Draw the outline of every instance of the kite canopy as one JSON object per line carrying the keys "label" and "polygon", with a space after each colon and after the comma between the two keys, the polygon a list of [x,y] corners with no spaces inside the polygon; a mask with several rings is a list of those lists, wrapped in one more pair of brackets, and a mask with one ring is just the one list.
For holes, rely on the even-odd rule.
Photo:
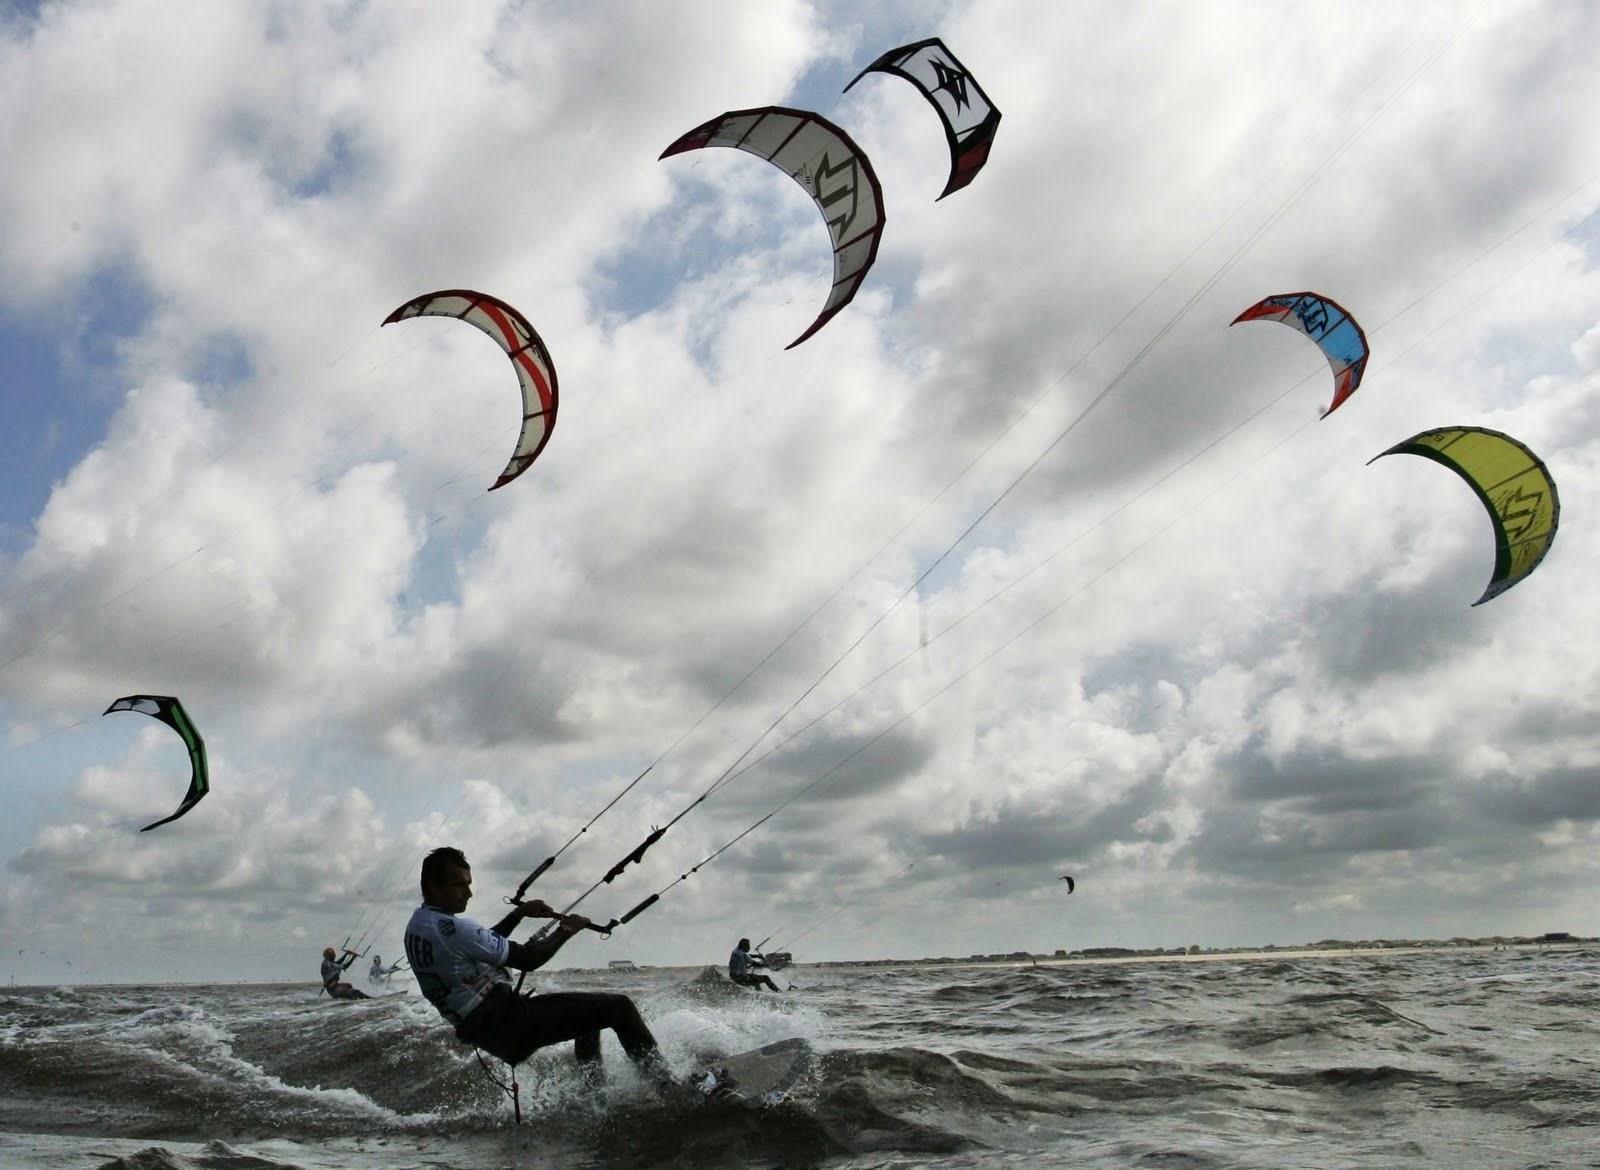
{"label": "kite canopy", "polygon": [[939,38],[934,37],[891,49],[866,67],[845,87],[845,93],[870,72],[883,72],[903,78],[918,88],[939,113],[945,129],[951,156],[950,177],[940,199],[968,185],[987,161],[1001,116],[976,81]]}
{"label": "kite canopy", "polygon": [[875,259],[884,222],[882,190],[867,157],[843,130],[813,112],[771,106],[727,112],[687,132],[663,151],[660,159],[711,146],[735,148],[765,159],[792,176],[812,196],[830,230],[834,254],[833,285],[818,317],[787,349],[804,342],[850,302]]}
{"label": "kite canopy", "polygon": [[183,816],[208,793],[210,785],[206,751],[202,737],[190,720],[180,701],[175,696],[131,695],[115,700],[102,715],[118,711],[134,711],[151,716],[173,728],[183,740],[189,752],[192,772],[188,792],[174,813],[145,827],[140,832],[148,831]]}
{"label": "kite canopy", "polygon": [[514,367],[522,390],[523,422],[517,445],[506,467],[489,490],[494,490],[516,479],[539,456],[552,435],[558,408],[558,386],[553,362],[541,338],[520,311],[493,296],[469,290],[444,290],[420,296],[400,306],[384,320],[383,325],[420,316],[454,317],[469,323],[493,339],[506,353]]}
{"label": "kite canopy", "polygon": [[1466,480],[1487,510],[1497,539],[1494,571],[1484,594],[1472,605],[1477,606],[1503,593],[1532,573],[1549,551],[1557,531],[1560,508],[1556,486],[1543,462],[1519,441],[1499,432],[1479,427],[1459,426],[1426,430],[1376,455],[1368,464],[1387,455],[1406,453],[1421,456],[1446,466]]}
{"label": "kite canopy", "polygon": [[1329,405],[1322,413],[1324,418],[1336,409],[1359,387],[1369,355],[1369,349],[1364,332],[1352,316],[1336,302],[1315,292],[1304,291],[1270,296],[1247,309],[1229,324],[1258,320],[1275,320],[1298,330],[1314,340],[1328,360],[1335,379],[1334,395]]}
{"label": "kite canopy", "polygon": [[1069,895],[1075,891],[1075,879],[1070,875],[1062,875],[1060,880],[1067,883],[1067,891]]}

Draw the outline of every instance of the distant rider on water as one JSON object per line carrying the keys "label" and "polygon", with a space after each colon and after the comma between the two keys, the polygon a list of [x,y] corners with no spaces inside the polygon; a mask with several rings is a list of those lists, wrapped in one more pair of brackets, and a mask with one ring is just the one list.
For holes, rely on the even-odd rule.
{"label": "distant rider on water", "polygon": [[776,991],[780,990],[768,975],[754,972],[753,968],[766,965],[761,955],[751,954],[749,938],[741,938],[729,957],[728,970],[730,979],[736,984],[759,989],[763,987]]}

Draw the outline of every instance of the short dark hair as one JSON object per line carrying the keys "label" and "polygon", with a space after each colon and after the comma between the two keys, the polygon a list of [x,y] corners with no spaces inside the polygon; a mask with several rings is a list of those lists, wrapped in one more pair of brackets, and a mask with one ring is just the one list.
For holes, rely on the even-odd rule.
{"label": "short dark hair", "polygon": [[750,950],[750,943],[748,938],[740,938],[738,945],[738,949],[745,950]]}
{"label": "short dark hair", "polygon": [[420,884],[425,897],[430,884],[437,884],[448,876],[448,872],[456,868],[471,869],[465,856],[458,848],[446,846],[433,849],[423,860],[420,875]]}

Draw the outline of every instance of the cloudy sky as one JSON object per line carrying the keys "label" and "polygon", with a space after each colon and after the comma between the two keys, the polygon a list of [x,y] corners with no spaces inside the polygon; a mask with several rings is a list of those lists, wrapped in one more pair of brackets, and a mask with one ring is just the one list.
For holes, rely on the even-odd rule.
{"label": "cloudy sky", "polygon": [[[740,760],[750,763],[582,909],[620,915],[788,800],[793,802],[610,939],[573,942],[562,962],[717,963],[741,934],[794,943],[801,959],[1600,930],[1600,643],[1593,588],[1600,562],[1600,150],[1600,11],[1585,3],[1261,5],[725,3],[632,4],[75,1],[0,7],[0,684],[1,977],[27,981],[312,977],[321,946],[351,937],[394,955],[424,849],[454,842],[473,859],[481,916],[658,756],[658,766],[533,888],[565,903]],[[887,221],[877,262],[854,303],[799,348],[831,275],[827,229],[792,179],[736,150],[656,158],[681,132],[724,111],[776,103],[820,111],[855,137],[882,181]],[[1457,422],[1511,432],[1544,457],[1561,490],[1562,530],[1537,574],[1481,608],[1494,548],[1484,511],[1462,481],[1423,459],[1366,460],[1416,431]],[[505,356],[471,327],[435,318],[378,327],[394,307],[428,290],[470,287],[518,305],[550,346],[563,394],[554,441],[527,475],[488,495],[515,441],[519,402]],[[950,163],[939,119],[907,82],[857,70],[891,46],[941,34],[1005,115],[990,163],[970,187],[936,203]],[[1364,322],[1373,353],[1362,389],[1327,421],[1328,365],[1294,330],[1227,323],[1262,295],[1304,289],[1333,295]],[[214,792],[185,819],[141,835],[182,797],[188,765],[174,735],[143,716],[99,714],[127,692],[179,694],[208,740]]]}

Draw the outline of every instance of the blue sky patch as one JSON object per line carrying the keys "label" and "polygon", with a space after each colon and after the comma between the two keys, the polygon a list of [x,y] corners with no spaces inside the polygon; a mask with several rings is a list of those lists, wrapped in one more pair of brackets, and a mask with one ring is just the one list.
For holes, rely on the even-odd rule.
{"label": "blue sky patch", "polygon": [[81,299],[54,318],[25,321],[0,316],[0,397],[7,423],[0,431],[0,553],[17,554],[31,540],[33,520],[40,514],[53,488],[104,436],[109,418],[120,405],[127,388],[118,369],[121,343],[140,329],[149,315],[150,299],[144,287],[123,268],[106,270],[89,281]]}

